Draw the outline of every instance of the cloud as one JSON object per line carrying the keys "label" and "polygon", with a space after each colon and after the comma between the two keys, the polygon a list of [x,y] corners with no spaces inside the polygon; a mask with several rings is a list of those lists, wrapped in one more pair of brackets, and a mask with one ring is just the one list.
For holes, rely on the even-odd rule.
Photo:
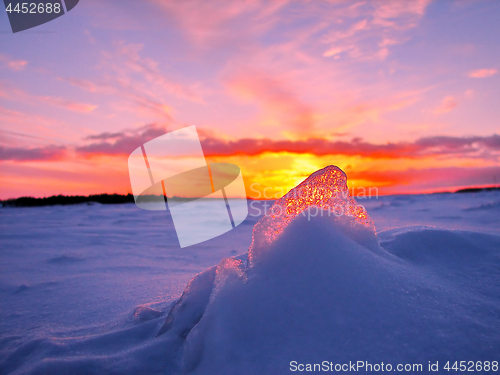
{"label": "cloud", "polygon": [[102,60],[98,66],[98,70],[102,72],[102,78],[94,80],[69,77],[58,77],[59,80],[68,82],[72,85],[90,93],[111,96],[115,101],[115,109],[126,111],[133,111],[141,115],[149,116],[153,115],[162,119],[171,120],[172,107],[168,104],[175,99],[186,99],[194,103],[203,104],[204,100],[200,93],[200,85],[186,80],[182,77],[168,76],[163,72],[160,65],[157,61],[142,55],[143,44],[117,42],[112,49],[102,52]]}
{"label": "cloud", "polygon": [[[311,138],[303,140],[279,140],[247,138],[235,140],[230,140],[218,137],[212,132],[200,129],[199,133],[205,156],[210,157],[244,155],[253,156],[268,153],[286,152],[300,154],[311,154],[319,156],[330,155],[363,156],[377,159],[388,158],[416,158],[440,155],[462,156],[492,158],[497,158],[500,151],[500,135],[462,137],[442,136],[424,137],[412,142],[401,142],[381,144],[370,143],[356,137],[350,141],[337,141],[321,138]],[[164,127],[153,123],[137,129],[114,133],[103,133],[87,137],[86,140],[99,140],[84,146],[78,147],[75,151],[85,154],[129,155],[136,148],[148,141],[169,131]]]}
{"label": "cloud", "polygon": [[494,134],[490,136],[476,136],[462,137],[442,136],[422,137],[413,143],[421,149],[422,153],[429,154],[449,154],[472,153],[483,149],[487,149],[494,152],[500,151],[500,135]]}
{"label": "cloud", "polygon": [[434,115],[435,114],[440,114],[447,113],[451,111],[456,108],[457,104],[458,104],[456,100],[453,96],[446,96],[442,101],[440,105],[433,110]]}
{"label": "cloud", "polygon": [[322,41],[331,47],[324,52],[322,56],[338,58],[345,54],[351,58],[362,60],[385,60],[390,52],[390,47],[402,43],[408,39],[400,32],[417,26],[419,20],[424,16],[429,0],[410,0],[406,1],[388,0],[386,1],[360,2],[356,3],[348,2],[335,2],[335,7],[322,11],[323,16],[339,20],[335,22],[330,22],[323,36]]}
{"label": "cloud", "polygon": [[93,93],[112,94],[116,93],[117,90],[112,86],[108,84],[101,82],[93,82],[89,80],[82,79],[78,79],[70,77],[69,78],[57,77],[61,81],[65,81],[69,83],[74,86],[78,87],[83,90],[89,92]]}
{"label": "cloud", "polygon": [[490,77],[498,73],[497,69],[478,69],[480,70],[476,70],[469,72],[469,77],[474,78],[485,78]]}
{"label": "cloud", "polygon": [[125,134],[124,132],[120,132],[112,133],[106,132],[104,133],[99,134],[95,135],[91,135],[84,138],[87,140],[97,140],[108,141],[108,140],[121,138],[125,136]]}
{"label": "cloud", "polygon": [[[44,141],[44,144],[55,142],[60,142],[66,135],[61,133],[61,129],[67,125],[66,123],[56,118],[36,113],[32,113],[24,108],[24,111],[17,111],[0,106],[0,124],[2,124],[2,133],[4,133],[3,138],[8,137],[10,138],[1,142],[2,143],[11,146],[13,141],[7,134],[15,135],[15,133],[24,135],[39,140]],[[36,145],[30,143],[28,146],[33,147]]]}
{"label": "cloud", "polygon": [[36,148],[24,148],[6,147],[0,146],[0,160],[5,161],[9,160],[14,161],[20,161],[24,162],[29,161],[55,161],[60,160],[64,158],[66,154],[66,147],[60,146],[51,145],[46,147]]}
{"label": "cloud", "polygon": [[405,142],[378,144],[366,142],[359,138],[355,138],[349,142],[345,141],[334,141],[318,138],[294,141],[288,140],[277,141],[268,139],[243,139],[232,141],[221,140],[213,137],[208,137],[202,140],[202,145],[206,156],[253,155],[258,155],[267,152],[286,152],[303,154],[308,153],[316,155],[355,155],[374,158],[413,158],[434,155],[472,155],[486,151],[500,152],[500,136],[495,134],[487,137],[456,137],[438,136],[421,138],[413,142]]}
{"label": "cloud", "polygon": [[226,81],[226,85],[230,91],[240,98],[258,103],[265,110],[267,119],[272,119],[286,127],[291,128],[298,133],[308,133],[313,129],[315,122],[315,114],[313,108],[300,99],[294,91],[290,88],[285,80],[277,77],[271,77],[261,72],[251,71],[246,71],[233,77]]}
{"label": "cloud", "polygon": [[281,9],[287,5],[288,1],[280,1],[270,2],[261,0],[249,1],[216,0],[210,1],[184,1],[172,2],[160,0],[149,0],[164,11],[181,29],[188,39],[199,47],[206,47],[229,40],[242,39],[252,36],[260,35],[274,26],[277,21],[275,14]]}
{"label": "cloud", "polygon": [[202,140],[202,145],[206,156],[252,155],[257,155],[269,152],[286,152],[302,154],[307,153],[317,155],[358,155],[369,156],[377,158],[388,158],[402,156],[407,152],[408,145],[402,144],[396,144],[376,145],[365,142],[360,139],[354,139],[350,142],[342,141],[331,141],[319,138],[312,138],[305,140],[300,140],[296,141],[288,140],[277,141],[268,139],[242,139],[234,141],[225,141],[213,138],[207,138]]}
{"label": "cloud", "polygon": [[98,106],[92,104],[75,101],[59,97],[47,96],[42,96],[30,94],[22,90],[4,85],[0,81],[0,96],[6,99],[20,101],[31,104],[35,102],[38,103],[48,104],[52,106],[75,112],[86,113],[92,112]]}
{"label": "cloud", "polygon": [[1,63],[5,66],[14,71],[18,71],[22,70],[27,66],[28,62],[24,60],[14,60],[5,55],[0,54],[0,63]]}
{"label": "cloud", "polygon": [[76,148],[76,152],[87,156],[98,155],[128,155],[138,147],[151,140],[168,132],[165,127],[154,124],[149,124],[140,128],[132,130],[126,130],[122,132],[112,133],[103,133],[86,137],[87,140],[99,140],[99,142],[90,143],[89,145],[81,146]]}
{"label": "cloud", "polygon": [[[272,34],[274,40],[279,40],[285,44],[301,38],[305,45],[322,44],[324,49],[319,53],[327,57],[339,58],[342,53],[354,58],[384,60],[390,52],[388,46],[401,43],[405,40],[399,35],[390,35],[415,27],[423,16],[430,0],[392,0],[365,2],[360,1],[340,0],[318,2],[302,1],[236,1],[226,0],[173,2],[160,0],[149,0],[167,14],[172,24],[177,26],[197,48],[209,50],[211,47],[231,44],[238,50],[248,42],[259,40],[266,45],[266,36]],[[390,44],[383,43],[391,40]]]}
{"label": "cloud", "polygon": [[172,108],[164,102],[158,94],[161,90],[152,91],[141,88],[142,82],[132,83],[130,79],[117,78],[113,79],[108,77],[107,81],[93,82],[89,80],[70,78],[63,78],[59,77],[59,80],[65,81],[85,91],[96,94],[111,95],[115,98],[123,98],[125,103],[121,102],[119,106],[121,110],[132,110],[149,115],[152,113],[156,116],[168,120],[172,120],[171,114]]}
{"label": "cloud", "polygon": [[375,18],[380,19],[388,20],[392,19],[408,17],[419,17],[424,15],[427,7],[431,1],[429,0],[409,0],[405,1],[393,0],[385,0],[387,1],[374,2],[375,12]]}
{"label": "cloud", "polygon": [[[128,78],[132,74],[139,74],[150,85],[158,86],[177,96],[197,102],[203,102],[200,96],[191,88],[187,85],[179,83],[172,78],[168,79],[160,71],[158,62],[150,58],[141,56],[142,44],[129,44],[121,42],[116,44],[117,50],[117,54],[113,56],[109,56],[114,63],[118,58],[120,61],[113,65],[117,72],[124,73]],[[129,87],[132,85],[126,85]]]}
{"label": "cloud", "polygon": [[97,108],[97,105],[79,102],[74,101],[63,98],[58,97],[42,96],[37,96],[37,100],[41,101],[41,102],[49,104],[53,106],[62,108],[70,111],[84,113],[88,113],[92,111]]}

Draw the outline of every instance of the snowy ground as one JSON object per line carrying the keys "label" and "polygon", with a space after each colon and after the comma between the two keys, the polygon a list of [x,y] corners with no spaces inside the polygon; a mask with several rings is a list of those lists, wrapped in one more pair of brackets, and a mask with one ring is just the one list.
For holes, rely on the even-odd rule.
{"label": "snowy ground", "polygon": [[[180,250],[172,224],[163,212],[142,211],[132,204],[103,206],[99,204],[32,208],[2,208],[0,214],[0,373],[157,373],[193,370],[176,362],[180,345],[167,335],[156,337],[170,309],[194,275],[217,264],[224,258],[244,254],[251,242],[253,226],[262,214],[264,202],[251,202],[250,215],[242,225],[221,237]],[[456,292],[455,285],[463,285],[466,291],[437,309],[422,310],[421,314],[442,314],[453,305],[458,312],[449,319],[464,327],[463,340],[468,340],[479,349],[469,356],[476,359],[500,360],[500,276],[500,195],[497,191],[483,193],[392,196],[360,200],[375,223],[379,241],[390,254],[377,260],[356,264],[372,283],[389,283],[395,280],[406,293],[415,293],[412,308],[417,310],[422,303],[434,303]],[[217,345],[234,345],[234,339],[213,334],[193,332],[185,357],[199,365],[198,373],[232,373],[213,368],[214,364],[232,358],[229,354],[217,356]],[[433,360],[439,340],[426,346],[421,343],[414,347],[406,341],[409,333],[400,331],[401,339],[398,344],[408,350],[395,353],[399,360]],[[452,332],[456,326],[438,323],[447,319],[444,314],[435,321],[428,317],[416,320],[415,324],[436,328],[444,344],[456,339]],[[395,255],[403,268],[391,267],[392,276],[385,279],[366,270],[387,267]],[[210,312],[225,311],[227,321],[234,325],[233,315],[243,313],[224,310],[224,297],[218,297]],[[196,335],[210,338],[211,345],[204,359],[200,357]],[[245,373],[289,373],[289,368],[278,361],[275,366]],[[292,335],[283,353],[304,352],[305,341],[294,343]],[[265,359],[271,362],[272,358],[248,350],[248,358],[236,359],[239,364]],[[387,230],[410,225],[434,226],[445,230],[422,233],[422,229]],[[403,310],[404,299],[384,300],[385,295],[377,299]],[[387,326],[367,338],[373,340],[392,334]],[[467,354],[470,347],[457,345],[449,354]],[[419,299],[418,288],[431,291],[432,297]],[[280,354],[266,344],[262,343],[267,353]],[[207,323],[199,328],[211,332],[215,327]],[[335,338],[328,337],[322,346],[333,345]],[[360,348],[359,353],[369,358],[373,353]],[[453,231],[449,229],[480,232],[485,235]],[[310,354],[309,361],[320,360],[318,354]],[[348,320],[347,316],[336,316],[335,322]],[[357,347],[351,343],[345,347],[355,352]],[[371,309],[383,308],[372,300]],[[213,363],[206,362],[207,354],[215,358]],[[351,337],[345,333],[337,332],[338,337]],[[367,308],[358,302],[352,308]],[[335,263],[335,259],[326,259],[324,264]],[[276,311],[276,315],[286,315],[285,311]],[[224,290],[229,297],[236,292]],[[271,340],[272,345],[280,345],[279,341]],[[412,280],[408,270],[416,273]],[[369,310],[363,314],[380,314]],[[446,249],[436,257],[439,248]],[[433,335],[424,332],[424,339]],[[388,285],[380,286],[394,292]],[[287,307],[278,303],[276,309]],[[492,353],[497,353],[497,358],[490,358]],[[440,272],[428,271],[438,267]],[[291,357],[282,360],[289,364]],[[266,267],[272,269],[270,260]],[[303,354],[301,360],[309,360]],[[389,344],[387,350],[395,349]]]}

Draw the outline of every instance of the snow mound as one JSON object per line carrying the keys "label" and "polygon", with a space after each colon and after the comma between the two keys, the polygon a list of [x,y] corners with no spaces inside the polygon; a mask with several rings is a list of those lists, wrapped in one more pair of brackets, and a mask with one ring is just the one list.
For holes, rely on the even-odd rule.
{"label": "snow mound", "polygon": [[249,252],[249,261],[253,261],[259,249],[275,241],[283,232],[286,227],[299,215],[310,217],[326,216],[335,218],[344,225],[355,227],[364,226],[369,231],[374,233],[375,229],[373,222],[362,205],[358,204],[349,194],[346,175],[340,168],[331,165],[315,172],[295,188],[276,201],[271,207],[268,214],[261,219],[254,227],[252,242]]}
{"label": "snow mound", "polygon": [[[33,374],[71,373],[76,374],[285,374],[290,372],[291,364],[345,363],[361,361],[373,364],[391,364],[394,370],[397,364],[421,364],[425,374],[429,362],[444,364],[448,361],[497,361],[500,348],[500,236],[422,226],[387,230],[376,235],[372,221],[362,207],[348,208],[353,202],[346,192],[346,175],[336,167],[328,167],[310,176],[301,186],[311,193],[295,202],[292,191],[275,203],[286,208],[286,215],[263,217],[255,226],[249,254],[227,258],[193,278],[178,301],[164,313],[144,305],[134,309],[133,324],[109,333],[61,338],[54,337],[30,340],[12,350],[0,364],[0,373]],[[343,215],[328,215],[334,206],[348,206]],[[317,215],[302,215],[311,207],[318,207]]]}
{"label": "snow mound", "polygon": [[[178,372],[202,374],[234,374],[236,368],[239,374],[276,374],[289,372],[291,360],[300,363],[320,363],[325,360],[335,363],[366,361],[373,363],[419,363],[425,366],[430,361],[466,358],[473,360],[490,360],[500,351],[500,271],[500,237],[469,232],[438,230],[422,226],[383,232],[378,240],[371,220],[363,209],[346,210],[347,215],[299,215],[314,204],[327,212],[334,204],[351,204],[351,197],[342,194],[345,185],[345,176],[337,167],[328,167],[314,174],[302,184],[312,193],[298,203],[292,199],[293,191],[274,204],[289,207],[288,215],[263,217],[255,226],[253,241],[248,253],[250,261],[245,265],[244,257],[224,259],[218,266],[199,275],[192,282],[179,302],[186,312],[173,308],[161,331],[162,335],[180,338]],[[317,186],[320,180],[327,186]]]}
{"label": "snow mound", "polygon": [[[291,361],[306,363],[365,361],[372,363],[420,363],[425,366],[429,361],[445,361],[454,358],[485,361],[495,357],[500,349],[500,287],[500,237],[459,231],[453,232],[422,228],[387,236],[377,252],[354,241],[332,225],[332,218],[320,217],[310,221],[300,216],[285,229],[282,236],[267,247],[265,260],[245,268],[240,261],[225,260],[217,267],[213,283],[207,282],[203,289],[211,291],[206,307],[197,313],[197,323],[163,333],[168,336],[183,332],[178,371],[199,374],[233,374],[236,368],[239,374],[280,374],[289,371]],[[199,297],[186,292],[182,298],[185,305],[196,305]]]}

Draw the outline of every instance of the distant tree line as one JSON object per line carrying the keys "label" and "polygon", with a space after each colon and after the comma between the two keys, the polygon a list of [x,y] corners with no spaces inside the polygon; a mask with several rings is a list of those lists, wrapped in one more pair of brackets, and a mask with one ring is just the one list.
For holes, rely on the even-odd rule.
{"label": "distant tree line", "polygon": [[466,188],[458,190],[454,193],[473,193],[487,191],[500,191],[500,186],[496,186],[497,187],[474,188]]}
{"label": "distant tree line", "polygon": [[132,194],[123,195],[117,194],[96,194],[98,195],[78,196],[80,195],[72,196],[68,196],[60,195],[41,198],[27,197],[22,197],[14,199],[9,199],[1,201],[3,207],[32,207],[58,205],[70,205],[86,203],[115,204],[134,203],[134,198]]}
{"label": "distant tree line", "polygon": [[[71,196],[60,195],[41,198],[27,197],[23,197],[12,199],[0,200],[2,207],[33,207],[59,205],[70,205],[87,203],[88,204],[94,203],[107,204],[115,204],[134,203],[134,196],[131,194],[124,195],[116,194],[95,194],[97,195],[79,196],[81,195]],[[466,188],[455,191],[455,193],[474,193],[488,191],[500,191],[500,186],[495,187],[475,188]],[[142,201],[147,201],[148,199],[155,200],[158,196],[151,195],[149,196],[141,196]],[[193,199],[181,198],[175,196],[167,199],[181,200],[185,200],[187,201]]]}

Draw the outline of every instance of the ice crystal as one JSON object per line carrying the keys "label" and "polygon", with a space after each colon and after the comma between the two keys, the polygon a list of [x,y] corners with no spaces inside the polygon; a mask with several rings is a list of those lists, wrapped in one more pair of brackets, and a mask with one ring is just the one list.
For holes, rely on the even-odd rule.
{"label": "ice crystal", "polygon": [[374,229],[373,223],[363,206],[359,205],[349,194],[346,174],[339,168],[335,166],[327,166],[311,175],[304,181],[273,204],[265,215],[254,227],[252,242],[250,250],[275,241],[294,218],[301,214],[310,217],[324,215],[335,217],[348,216],[355,223]]}

